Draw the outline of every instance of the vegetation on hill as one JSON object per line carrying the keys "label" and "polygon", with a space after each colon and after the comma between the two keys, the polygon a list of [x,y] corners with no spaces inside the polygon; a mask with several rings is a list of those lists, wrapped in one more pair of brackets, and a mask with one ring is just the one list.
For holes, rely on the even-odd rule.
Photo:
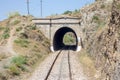
{"label": "vegetation on hill", "polygon": [[[84,33],[82,34],[84,35],[83,39],[84,49],[86,51],[81,52],[80,58],[80,59],[83,64],[83,65],[87,65],[87,67],[93,70],[93,69],[89,67],[90,64],[93,64],[96,70],[96,71],[91,72],[92,75],[94,72],[93,78],[91,78],[89,79],[96,80],[119,80],[120,78],[120,73],[119,75],[120,69],[119,70],[120,58],[120,54],[119,56],[120,51],[119,46],[120,48],[120,43],[119,39],[120,33],[119,35],[120,18],[119,14],[120,14],[119,4],[120,2],[119,0],[96,0],[96,2],[91,5],[84,7],[80,10],[81,15],[82,19],[82,24],[81,22],[83,29]],[[83,61],[84,58],[87,60],[91,59],[92,61],[91,63],[88,61]],[[84,55],[82,54],[83,52],[87,55]],[[82,59],[81,56],[82,56],[83,56]]]}
{"label": "vegetation on hill", "polygon": [[[44,59],[48,54],[50,52],[49,47],[49,42],[48,40],[35,25],[31,22],[32,16],[22,16],[17,12],[13,13],[10,13],[8,17],[9,18],[5,20],[0,22],[0,56],[0,80],[8,80],[10,79],[21,80],[20,77],[20,76],[29,75],[26,73],[29,73],[33,71],[35,66],[36,65]],[[5,63],[7,64],[4,64]]]}

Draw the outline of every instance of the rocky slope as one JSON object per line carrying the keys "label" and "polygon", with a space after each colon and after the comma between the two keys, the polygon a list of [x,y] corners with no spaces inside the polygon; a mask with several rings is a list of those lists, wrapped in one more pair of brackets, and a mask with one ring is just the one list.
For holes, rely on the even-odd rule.
{"label": "rocky slope", "polygon": [[37,29],[35,25],[31,22],[32,18],[31,16],[22,16],[16,13],[15,14],[10,16],[9,18],[5,20],[0,22],[0,80],[10,80],[8,79],[17,80],[23,80],[20,76],[29,72],[29,73],[32,72],[33,68],[37,64],[50,52],[49,47],[49,42],[47,38],[43,35],[39,29]]}
{"label": "rocky slope", "polygon": [[120,28],[120,1],[118,0],[99,0],[95,0],[97,1],[93,4],[83,8],[82,10],[81,8],[82,18],[82,24],[84,33],[83,39],[84,43],[84,47],[88,54],[93,60],[96,68],[100,75],[99,80],[119,80],[120,78],[120,68],[119,70],[120,64],[119,66],[120,62],[120,44],[119,46],[120,42]]}

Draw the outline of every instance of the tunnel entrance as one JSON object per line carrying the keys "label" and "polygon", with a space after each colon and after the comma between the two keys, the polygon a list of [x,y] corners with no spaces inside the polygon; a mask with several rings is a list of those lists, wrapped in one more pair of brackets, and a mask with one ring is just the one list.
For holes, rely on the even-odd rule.
{"label": "tunnel entrance", "polygon": [[68,49],[72,50],[76,50],[78,45],[78,43],[77,36],[74,30],[70,28],[66,27],[63,27],[58,30],[56,32],[53,38],[53,47],[54,51],[61,50],[61,49],[64,50],[68,50]]}

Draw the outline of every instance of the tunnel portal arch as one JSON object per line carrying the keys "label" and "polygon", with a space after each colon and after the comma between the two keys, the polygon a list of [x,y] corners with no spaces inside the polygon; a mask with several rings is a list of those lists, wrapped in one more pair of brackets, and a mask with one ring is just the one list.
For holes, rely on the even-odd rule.
{"label": "tunnel portal arch", "polygon": [[[59,28],[55,33],[53,37],[53,50],[56,51],[62,49],[68,49],[69,46],[69,49],[76,50],[78,45],[78,38],[76,33],[73,29],[66,26],[65,27]],[[76,44],[71,46],[72,45],[66,45],[63,43],[63,39],[65,34],[69,32],[72,32],[75,36],[76,40]]]}
{"label": "tunnel portal arch", "polygon": [[[81,25],[81,17],[80,17],[64,16],[64,15],[60,17],[50,18],[36,18],[32,19],[32,22],[36,24],[34,25],[38,26],[36,27],[41,30],[41,31],[45,36],[46,37],[50,40],[50,48],[53,53],[55,48],[55,50],[56,50],[60,48],[60,46],[61,46],[63,45],[59,43],[63,41],[59,41],[64,37],[62,36],[66,34],[64,33],[70,32],[74,33],[76,37],[77,45],[76,43],[77,48],[76,50],[77,52],[81,50],[81,48],[83,48],[82,44],[81,46],[82,41],[83,37],[84,39]],[[59,46],[56,46],[56,44],[59,44]],[[60,39],[58,40],[56,42],[56,39]],[[58,34],[60,35],[58,38]],[[64,27],[65,26],[67,27]]]}

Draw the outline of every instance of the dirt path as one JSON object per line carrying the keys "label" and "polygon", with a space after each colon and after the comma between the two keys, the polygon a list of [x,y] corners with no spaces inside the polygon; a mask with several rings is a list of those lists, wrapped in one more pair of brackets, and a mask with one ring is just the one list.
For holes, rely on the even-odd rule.
{"label": "dirt path", "polygon": [[[13,56],[14,54],[14,56],[18,54],[13,50],[13,42],[15,38],[14,36],[13,36],[15,32],[15,28],[13,28],[10,32],[10,36],[8,40],[7,41],[6,45],[2,46],[0,46],[0,56],[4,56],[3,55],[7,58],[2,59],[2,61],[0,61],[0,69],[2,73],[2,70],[4,70],[3,68],[5,64],[9,64],[10,61],[9,61]],[[5,71],[3,71],[3,72],[4,72]]]}
{"label": "dirt path", "polygon": [[13,44],[15,37],[14,38],[15,28],[13,28],[12,30],[11,28],[10,35],[10,36],[7,42],[6,47],[6,51],[7,49],[9,53],[10,52],[12,55],[16,55],[16,53],[13,49]]}
{"label": "dirt path", "polygon": [[[62,51],[62,52],[59,56],[59,57],[56,61],[55,65],[54,65],[52,70],[47,80],[83,80],[88,80],[86,76],[84,75],[83,70],[79,62],[78,63],[77,54],[75,52],[71,51],[70,52],[69,56],[70,58],[69,62],[70,60],[71,74],[71,79],[70,78],[69,70],[68,57],[68,51]],[[58,52],[56,52],[52,54],[42,62],[39,66],[33,73],[29,79],[25,79],[28,80],[45,80],[45,79],[50,68]]]}
{"label": "dirt path", "polygon": [[10,37],[7,39],[7,43],[4,45],[0,46],[0,54],[2,55],[4,52],[4,55],[10,56],[17,55],[17,54],[13,49],[13,43],[15,39],[15,38],[14,34],[16,29],[14,28],[13,27],[10,31],[10,35],[9,33]]}

